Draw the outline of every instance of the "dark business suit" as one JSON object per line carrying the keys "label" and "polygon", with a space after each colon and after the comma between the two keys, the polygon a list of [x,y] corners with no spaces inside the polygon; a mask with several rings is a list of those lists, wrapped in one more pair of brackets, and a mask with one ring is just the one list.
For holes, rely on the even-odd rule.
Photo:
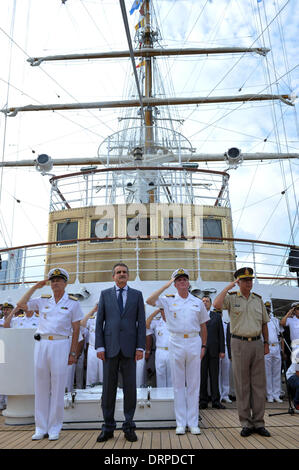
{"label": "dark business suit", "polygon": [[104,420],[103,431],[112,432],[116,427],[114,416],[118,376],[118,370],[122,373],[124,400],[124,412],[125,420],[123,424],[123,430],[134,429],[136,424],[133,421],[136,405],[136,366],[135,357],[136,349],[145,349],[145,337],[146,335],[144,303],[142,293],[139,291],[128,287],[126,303],[122,315],[117,300],[116,287],[115,286],[101,292],[98,308],[96,324],[95,341],[95,348],[105,347],[105,361],[103,361],[103,381],[102,408]]}
{"label": "dark business suit", "polygon": [[205,354],[201,362],[201,373],[200,396],[200,405],[208,405],[208,378],[210,375],[210,383],[212,404],[219,403],[220,399],[219,386],[219,353],[225,353],[224,333],[221,314],[214,311],[210,311],[210,320],[206,322],[207,330],[207,346]]}

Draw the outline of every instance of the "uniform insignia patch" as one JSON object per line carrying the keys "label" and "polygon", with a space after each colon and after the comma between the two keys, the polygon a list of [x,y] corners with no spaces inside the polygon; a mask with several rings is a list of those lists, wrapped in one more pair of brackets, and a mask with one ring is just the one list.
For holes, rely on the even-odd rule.
{"label": "uniform insignia patch", "polygon": [[43,298],[48,298],[48,299],[52,297],[53,296],[48,294],[44,294],[40,297]]}
{"label": "uniform insignia patch", "polygon": [[66,310],[68,310],[68,307],[61,307],[61,309]]}
{"label": "uniform insignia patch", "polygon": [[76,297],[73,295],[72,294],[68,294],[69,299],[73,300],[78,301],[77,297]]}

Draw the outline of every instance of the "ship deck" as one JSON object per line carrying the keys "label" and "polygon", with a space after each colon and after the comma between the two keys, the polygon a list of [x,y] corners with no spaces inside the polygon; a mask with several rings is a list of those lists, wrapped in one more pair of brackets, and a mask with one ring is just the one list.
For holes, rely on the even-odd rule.
{"label": "ship deck", "polygon": [[[134,451],[140,449],[147,451],[152,450],[162,450],[170,453],[174,450],[186,451],[188,453],[193,450],[212,449],[244,449],[253,450],[270,449],[274,450],[291,449],[299,449],[299,414],[296,410],[294,414],[289,413],[289,402],[285,399],[283,403],[266,403],[265,421],[267,429],[271,432],[271,437],[267,438],[254,434],[246,438],[240,436],[241,427],[239,422],[235,403],[227,404],[225,410],[206,409],[200,411],[201,419],[201,435],[196,436],[188,433],[182,436],[177,436],[174,429],[137,429],[138,441],[132,444],[124,439],[122,431],[117,429],[114,434],[114,438],[104,443],[97,443],[98,430],[90,429],[62,430],[58,441],[50,441],[46,439],[39,441],[32,441],[31,437],[34,432],[34,425],[11,426],[4,423],[4,416],[0,416],[0,449],[28,449],[35,450],[42,449],[46,450],[55,449],[81,449],[102,449],[109,452],[118,452],[117,455],[121,455],[121,450]],[[284,413],[273,416],[271,414]]]}

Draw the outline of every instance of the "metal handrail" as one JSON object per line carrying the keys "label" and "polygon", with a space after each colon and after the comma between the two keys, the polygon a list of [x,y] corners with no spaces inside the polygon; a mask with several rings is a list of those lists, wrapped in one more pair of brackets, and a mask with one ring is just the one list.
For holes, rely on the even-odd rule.
{"label": "metal handrail", "polygon": [[[274,270],[283,264],[287,270],[286,257],[289,250],[299,248],[292,245],[267,241],[225,237],[185,237],[181,240],[173,240],[173,247],[169,245],[170,238],[161,236],[131,238],[123,237],[112,237],[108,239],[112,242],[120,242],[123,261],[134,265],[129,269],[138,276],[141,264],[143,263],[142,272],[146,274],[153,271],[151,267],[144,267],[144,262],[152,261],[150,254],[154,250],[159,261],[159,251],[164,262],[170,266],[176,265],[179,259],[182,263],[187,259],[193,263],[190,271],[195,277],[203,273],[211,273],[216,272],[220,275],[233,275],[233,266],[243,265],[242,259],[250,257],[246,262],[247,266],[253,267],[257,279],[268,281],[281,281],[297,282],[296,274],[273,275]],[[21,266],[15,271],[9,271],[12,278],[0,282],[1,286],[23,285],[33,283],[45,275],[45,268],[44,259],[55,255],[55,264],[59,263],[68,270],[71,276],[91,275],[100,272],[92,266],[94,262],[99,263],[101,273],[111,272],[106,268],[108,263],[118,262],[119,256],[119,246],[115,247],[109,243],[90,243],[99,239],[95,237],[64,240],[62,245],[57,242],[45,242],[0,249],[3,260],[5,255],[17,250],[24,250],[24,255]],[[147,242],[168,241],[168,246],[149,246]],[[191,242],[195,242],[190,251],[194,251],[194,258],[186,256],[186,250]],[[159,269],[160,273],[169,271],[169,267],[163,265]],[[47,268],[55,267],[50,258],[47,262]],[[55,247],[55,253],[47,252],[51,247]],[[216,241],[222,243],[215,245],[210,241]],[[217,268],[211,267],[212,263],[217,263]],[[43,260],[39,265],[38,258]],[[257,250],[262,248],[261,253]]]}

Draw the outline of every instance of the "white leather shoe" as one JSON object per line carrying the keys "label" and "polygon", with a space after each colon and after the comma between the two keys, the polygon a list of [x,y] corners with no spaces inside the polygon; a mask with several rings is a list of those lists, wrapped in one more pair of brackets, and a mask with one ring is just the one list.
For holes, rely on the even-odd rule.
{"label": "white leather shoe", "polygon": [[177,435],[181,435],[185,434],[185,427],[181,426],[178,426],[176,429],[176,433]]}
{"label": "white leather shoe", "polygon": [[190,427],[189,430],[190,428],[190,433],[196,435],[202,434],[201,433],[200,429],[197,425],[196,427]]}
{"label": "white leather shoe", "polygon": [[220,401],[227,403],[232,403],[232,399],[231,401],[229,398],[225,398]]}
{"label": "white leather shoe", "polygon": [[48,439],[51,441],[58,440],[59,438],[59,433],[55,434],[50,434]]}
{"label": "white leather shoe", "polygon": [[45,434],[37,433],[36,433],[32,436],[32,440],[42,440],[45,436]]}
{"label": "white leather shoe", "polygon": [[279,397],[275,398],[274,397],[274,401],[279,403],[283,403],[283,399],[282,401]]}
{"label": "white leather shoe", "polygon": [[274,402],[273,398],[267,398],[267,402],[269,403],[273,403]]}

